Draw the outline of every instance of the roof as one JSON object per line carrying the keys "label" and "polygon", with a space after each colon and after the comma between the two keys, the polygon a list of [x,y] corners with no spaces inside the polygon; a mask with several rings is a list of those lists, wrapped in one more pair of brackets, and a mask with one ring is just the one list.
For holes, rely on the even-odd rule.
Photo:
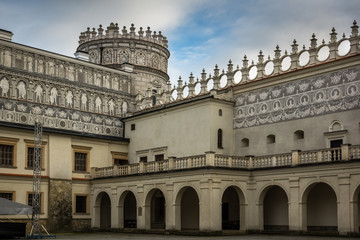
{"label": "roof", "polygon": [[31,215],[32,213],[32,207],[27,205],[15,202],[7,199],[1,198],[0,199],[0,215]]}

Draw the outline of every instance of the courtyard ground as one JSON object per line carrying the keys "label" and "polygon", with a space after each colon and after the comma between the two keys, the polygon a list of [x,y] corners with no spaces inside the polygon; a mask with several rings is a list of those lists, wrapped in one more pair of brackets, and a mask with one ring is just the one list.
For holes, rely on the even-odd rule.
{"label": "courtyard ground", "polygon": [[264,240],[333,240],[356,239],[354,238],[350,238],[331,236],[296,236],[274,235],[249,235],[227,236],[192,236],[170,235],[146,234],[139,234],[117,233],[111,233],[104,232],[100,233],[87,233],[57,234],[56,239],[71,240],[90,240],[94,239],[99,240],[156,240],[168,239],[191,240],[203,240],[207,239],[216,240]]}

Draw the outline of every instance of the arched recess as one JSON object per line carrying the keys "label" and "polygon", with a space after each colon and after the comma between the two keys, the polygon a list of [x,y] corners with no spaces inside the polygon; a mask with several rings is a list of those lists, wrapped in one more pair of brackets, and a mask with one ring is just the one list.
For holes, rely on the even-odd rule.
{"label": "arched recess", "polygon": [[103,229],[110,229],[111,227],[111,201],[109,196],[106,192],[102,192],[98,194],[98,195],[95,202],[95,215],[96,227],[99,227]]}
{"label": "arched recess", "polygon": [[119,220],[119,227],[122,228],[136,228],[137,226],[137,201],[135,196],[133,192],[129,191],[124,191],[121,195],[119,199],[119,207],[118,209],[119,213],[118,212]]}
{"label": "arched recess", "polygon": [[307,187],[302,197],[302,223],[303,229],[312,232],[338,232],[337,213],[337,197],[335,192],[331,186],[326,183],[322,182],[314,183]]}
{"label": "arched recess", "polygon": [[194,188],[188,186],[184,186],[178,193],[175,200],[175,229],[180,230],[199,230],[199,198],[197,193]]}
{"label": "arched recess", "polygon": [[265,188],[261,194],[259,200],[260,204],[259,206],[263,209],[259,209],[259,213],[261,214],[260,219],[262,219],[263,229],[269,231],[273,230],[274,231],[285,231],[289,229],[289,209],[288,198],[287,194],[283,188],[277,185],[273,185]]}
{"label": "arched recess", "polygon": [[165,207],[166,209],[165,202],[166,204],[165,198],[163,193],[160,189],[156,188],[150,191],[147,195],[145,202],[145,223],[146,229],[165,229]]}
{"label": "arched recess", "polygon": [[225,190],[222,196],[222,230],[245,230],[245,198],[243,193],[239,187],[233,186],[228,186]]}
{"label": "arched recess", "polygon": [[358,232],[356,233],[360,232],[360,184],[355,191],[353,197],[352,204],[353,214],[352,219],[353,217],[353,226],[354,226],[352,230],[350,231]]}

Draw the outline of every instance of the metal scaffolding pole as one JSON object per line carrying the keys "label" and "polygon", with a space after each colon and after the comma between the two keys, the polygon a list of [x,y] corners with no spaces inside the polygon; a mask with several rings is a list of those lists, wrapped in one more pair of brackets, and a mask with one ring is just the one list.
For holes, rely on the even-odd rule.
{"label": "metal scaffolding pole", "polygon": [[32,218],[32,226],[30,236],[41,236],[41,226],[39,220],[40,220],[41,206],[41,173],[42,163],[41,165],[42,159],[42,125],[40,121],[36,121],[34,128],[34,150],[33,173],[33,181],[32,204],[33,209]]}

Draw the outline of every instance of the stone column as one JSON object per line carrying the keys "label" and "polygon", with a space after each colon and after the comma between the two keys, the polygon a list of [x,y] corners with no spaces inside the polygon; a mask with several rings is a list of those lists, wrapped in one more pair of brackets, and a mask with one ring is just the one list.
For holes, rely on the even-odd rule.
{"label": "stone column", "polygon": [[174,187],[172,183],[168,183],[170,184],[166,184],[166,192],[164,193],[165,195],[166,200],[165,207],[165,226],[166,230],[174,230],[175,226],[173,215],[174,211],[172,210],[174,209],[173,206],[174,199],[173,198],[174,191]]}
{"label": "stone column", "polygon": [[257,198],[256,200],[256,182],[253,180],[249,180],[247,183],[247,191],[248,205],[244,207],[246,208],[245,211],[246,216],[245,218],[247,222],[247,230],[260,230],[259,223],[258,214],[259,216],[259,203]]}
{"label": "stone column", "polygon": [[352,214],[350,210],[350,175],[348,174],[340,174],[342,175],[338,175],[339,191],[339,199],[337,199],[338,205],[337,203],[338,208],[337,210],[338,216],[338,231],[340,235],[345,235],[351,231],[351,223],[350,221]]}
{"label": "stone column", "polygon": [[145,202],[144,189],[142,184],[141,186],[137,186],[137,229],[145,229]]}
{"label": "stone column", "polygon": [[115,187],[111,187],[111,197],[110,195],[111,201],[111,228],[119,228],[119,226],[118,205],[117,188]]}
{"label": "stone column", "polygon": [[204,182],[204,180],[200,182],[200,189],[199,204],[199,230],[202,231],[210,231],[211,229],[211,217],[212,219],[211,212],[210,202],[211,196],[209,186],[209,185],[212,180],[210,180],[206,179]]}
{"label": "stone column", "polygon": [[289,179],[290,187],[290,195],[288,200],[289,204],[289,230],[292,231],[300,231],[300,217],[299,219],[300,213],[300,206],[301,208],[299,201],[299,179],[298,177],[294,177]]}

